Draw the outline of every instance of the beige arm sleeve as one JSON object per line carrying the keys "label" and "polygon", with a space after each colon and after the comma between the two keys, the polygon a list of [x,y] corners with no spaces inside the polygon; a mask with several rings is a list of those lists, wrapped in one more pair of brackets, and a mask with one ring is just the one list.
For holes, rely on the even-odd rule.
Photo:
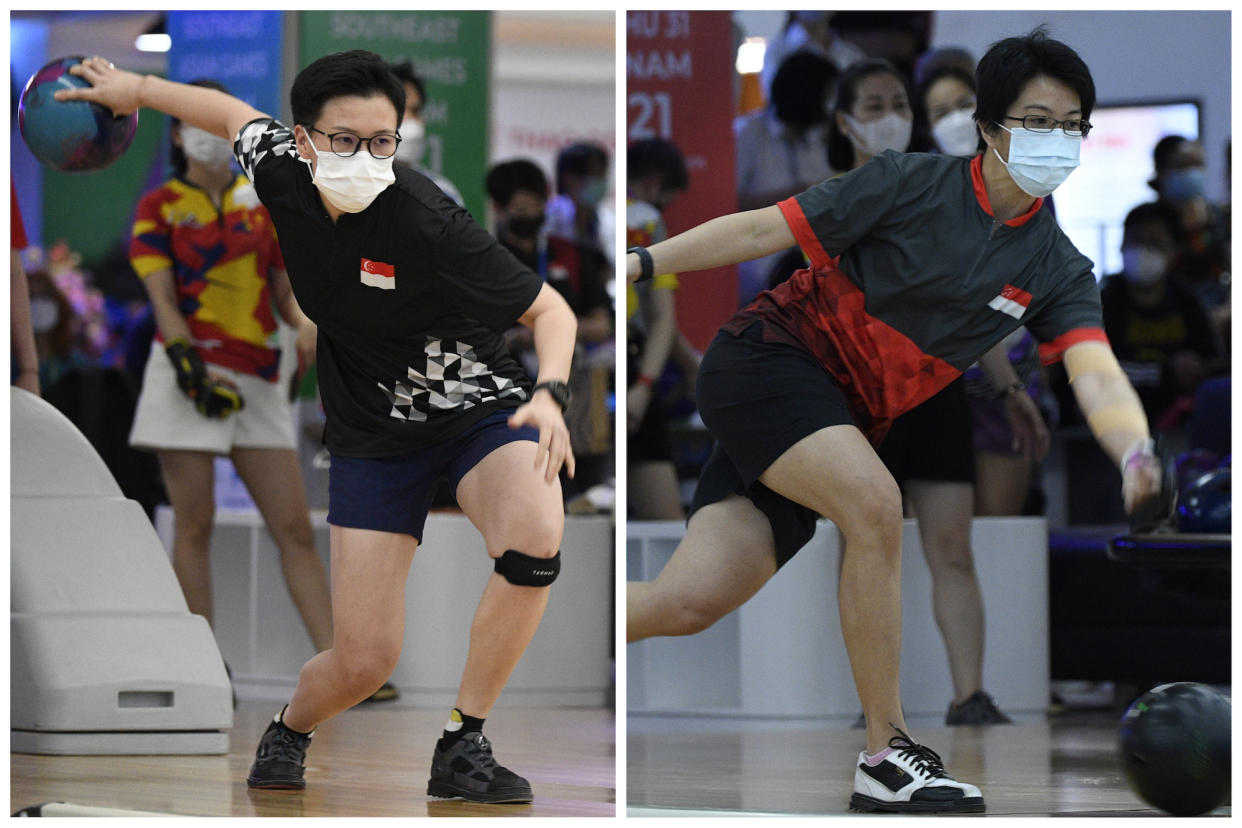
{"label": "beige arm sleeve", "polygon": [[1092,341],[1072,345],[1065,351],[1064,362],[1075,397],[1094,436],[1111,458],[1120,466],[1126,453],[1137,444],[1149,439],[1148,423],[1139,398],[1108,345]]}

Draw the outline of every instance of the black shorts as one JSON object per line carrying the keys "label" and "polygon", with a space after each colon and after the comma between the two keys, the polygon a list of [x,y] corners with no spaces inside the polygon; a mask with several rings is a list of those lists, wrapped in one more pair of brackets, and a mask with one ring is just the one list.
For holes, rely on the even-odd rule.
{"label": "black shorts", "polygon": [[973,419],[966,393],[964,378],[959,377],[919,406],[896,418],[877,452],[883,462],[899,484],[914,480],[974,483]]}
{"label": "black shorts", "polygon": [[782,566],[814,536],[817,513],[768,489],[757,479],[775,460],[803,438],[826,427],[856,423],[845,396],[824,369],[808,352],[790,345],[762,341],[762,323],[756,322],[737,336],[724,332],[718,333],[705,354],[699,371],[696,395],[700,416],[717,443],[699,478],[689,514],[736,493],[748,497],[768,517],[776,545],[777,566]]}
{"label": "black shorts", "polygon": [[642,420],[634,432],[628,436],[627,455],[631,464],[650,462],[672,462],[673,458],[668,419],[661,400],[653,394]]}

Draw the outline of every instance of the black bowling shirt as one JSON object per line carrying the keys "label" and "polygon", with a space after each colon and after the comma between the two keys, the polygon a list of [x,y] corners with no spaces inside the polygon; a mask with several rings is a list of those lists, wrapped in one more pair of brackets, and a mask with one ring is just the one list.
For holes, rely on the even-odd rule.
{"label": "black bowling shirt", "polygon": [[444,442],[492,411],[519,406],[529,399],[529,379],[509,354],[501,335],[531,306],[543,283],[421,173],[396,168],[396,180],[363,211],[331,221],[311,180],[310,168],[296,153],[292,130],[273,119],[252,120],[240,132],[234,146],[235,155],[273,219],[296,300],[319,329],[317,352],[319,389],[326,416],[325,442],[331,453],[354,457],[392,457]]}

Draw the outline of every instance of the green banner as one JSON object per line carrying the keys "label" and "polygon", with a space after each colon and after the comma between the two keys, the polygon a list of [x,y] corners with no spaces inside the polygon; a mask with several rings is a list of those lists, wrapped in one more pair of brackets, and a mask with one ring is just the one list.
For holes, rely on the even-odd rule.
{"label": "green banner", "polygon": [[461,192],[467,208],[480,223],[486,219],[484,182],[489,148],[489,110],[491,19],[487,11],[301,11],[299,67],[303,67],[325,54],[352,49],[368,49],[395,63],[409,58],[426,82],[428,100],[423,112],[427,134],[427,150],[422,164],[448,177]]}

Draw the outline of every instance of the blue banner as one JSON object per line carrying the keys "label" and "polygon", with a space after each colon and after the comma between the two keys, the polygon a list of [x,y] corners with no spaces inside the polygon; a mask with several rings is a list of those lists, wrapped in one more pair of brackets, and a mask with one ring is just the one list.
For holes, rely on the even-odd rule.
{"label": "blue banner", "polygon": [[168,79],[183,82],[199,79],[210,79],[223,84],[232,94],[271,116],[279,118],[281,113],[281,84],[283,11],[168,11],[167,27],[171,40],[168,67]]}

